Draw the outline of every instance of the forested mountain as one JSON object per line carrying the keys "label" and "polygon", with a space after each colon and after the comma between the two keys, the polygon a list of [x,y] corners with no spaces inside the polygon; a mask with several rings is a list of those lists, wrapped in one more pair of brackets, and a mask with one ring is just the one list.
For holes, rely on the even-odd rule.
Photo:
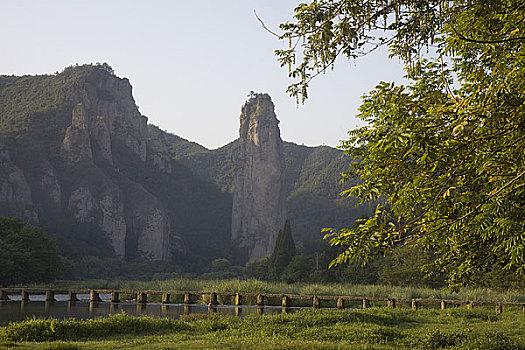
{"label": "forested mountain", "polygon": [[[238,141],[234,141],[214,151],[148,124],[136,107],[129,80],[116,77],[108,64],[70,67],[53,75],[29,76],[0,76],[0,216],[20,217],[27,222],[41,226],[49,234],[55,237],[63,254],[74,260],[87,256],[109,257],[127,260],[160,260],[176,262],[184,269],[200,270],[215,258],[224,257],[235,263],[243,263],[247,256],[231,243],[232,197]],[[336,227],[352,225],[356,218],[366,213],[366,209],[355,209],[349,200],[340,197],[339,173],[347,167],[349,162],[340,151],[327,147],[309,147],[283,142],[287,213],[297,242],[321,237],[320,229],[325,226]]]}
{"label": "forested mountain", "polygon": [[[321,229],[325,227],[348,227],[354,224],[355,220],[372,212],[373,208],[369,205],[362,205],[355,208],[355,202],[351,198],[339,196],[341,192],[348,184],[340,185],[341,173],[347,169],[350,161],[341,151],[327,146],[310,147],[289,142],[283,142],[283,153],[285,164],[285,175],[286,201],[288,217],[294,229],[294,238],[297,244],[306,240],[322,238]],[[194,174],[205,180],[214,184],[223,192],[233,193],[234,164],[237,145],[237,140],[219,148],[211,150],[164,131],[153,125],[149,125],[150,132],[154,135],[163,134],[168,142],[171,156],[181,164],[192,170]]]}

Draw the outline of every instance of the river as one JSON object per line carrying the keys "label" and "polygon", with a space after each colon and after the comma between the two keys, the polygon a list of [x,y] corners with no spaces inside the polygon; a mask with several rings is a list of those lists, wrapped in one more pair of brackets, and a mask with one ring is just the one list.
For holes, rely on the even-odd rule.
{"label": "river", "polygon": [[174,304],[125,302],[113,303],[109,302],[110,295],[100,294],[102,302],[89,302],[89,294],[77,294],[78,302],[67,302],[67,295],[55,295],[57,301],[44,301],[44,295],[31,295],[30,301],[23,301],[17,296],[10,296],[11,300],[7,301],[0,301],[0,325],[5,325],[11,322],[23,321],[28,318],[36,317],[64,319],[89,319],[103,317],[124,312],[129,315],[172,318],[177,319],[182,315],[193,313],[204,313],[215,312],[220,314],[244,317],[248,315],[256,315],[293,312],[302,308],[286,308],[271,306],[260,307],[254,306],[233,306],[219,305],[209,310],[208,305],[198,304]]}

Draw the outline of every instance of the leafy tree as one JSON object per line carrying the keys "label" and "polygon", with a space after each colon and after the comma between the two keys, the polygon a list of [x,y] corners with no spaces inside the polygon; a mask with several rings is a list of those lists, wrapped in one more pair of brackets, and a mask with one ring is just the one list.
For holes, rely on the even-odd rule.
{"label": "leafy tree", "polygon": [[19,219],[12,218],[0,217],[0,286],[19,283],[40,282],[49,282],[54,280],[62,268],[62,261],[56,243],[40,229],[31,225],[22,223]]}
{"label": "leafy tree", "polygon": [[299,254],[292,257],[290,262],[283,271],[281,276],[281,280],[287,283],[304,282],[310,281],[310,278],[313,271],[314,265],[311,256]]}
{"label": "leafy tree", "polygon": [[444,286],[443,276],[428,276],[421,270],[421,266],[431,263],[434,259],[434,255],[432,252],[423,250],[420,246],[402,246],[394,249],[390,255],[386,257],[380,269],[379,276],[380,281],[389,285],[421,287],[430,287],[434,288]]}
{"label": "leafy tree", "polygon": [[290,223],[289,220],[286,220],[283,230],[280,230],[278,235],[274,249],[269,261],[269,271],[271,279],[279,279],[283,271],[286,267],[291,262],[292,258],[295,254],[295,244],[292,236]]}
{"label": "leafy tree", "polygon": [[252,259],[245,264],[244,269],[244,278],[254,278],[264,280],[268,280],[269,274],[268,276],[269,264],[269,257],[264,258]]}
{"label": "leafy tree", "polygon": [[289,67],[291,77],[297,80],[287,89],[290,94],[305,101],[310,80],[333,65],[338,56],[359,57],[382,45],[388,45],[392,54],[404,62],[411,85],[404,86],[382,83],[365,97],[358,116],[368,125],[350,132],[350,138],[341,145],[346,153],[361,161],[353,164],[344,175],[343,180],[360,177],[361,181],[343,193],[362,199],[383,201],[373,216],[352,229],[328,230],[331,244],[347,247],[332,264],[368,259],[375,254],[389,252],[396,245],[409,244],[435,250],[437,259],[427,267],[427,271],[445,271],[450,285],[456,286],[475,283],[477,273],[497,266],[515,274],[525,273],[525,60],[525,4],[518,0],[483,1],[451,0],[385,0],[379,1],[318,0],[299,5],[295,10],[294,21],[283,24],[281,38],[290,40],[290,48],[276,51],[282,65]]}
{"label": "leafy tree", "polygon": [[229,260],[224,258],[218,258],[220,259],[215,259],[212,261],[211,266],[212,272],[222,272],[228,270],[231,266],[231,264]]}

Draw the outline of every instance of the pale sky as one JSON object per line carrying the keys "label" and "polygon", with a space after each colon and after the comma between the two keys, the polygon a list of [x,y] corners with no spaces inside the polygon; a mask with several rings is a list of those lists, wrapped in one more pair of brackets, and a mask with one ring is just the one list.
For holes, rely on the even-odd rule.
{"label": "pale sky", "polygon": [[158,0],[0,0],[0,74],[16,75],[53,73],[71,65],[99,62],[107,62],[114,68],[116,75],[128,78],[133,86],[133,94],[142,114],[146,115],[150,122],[168,131],[211,148],[216,148],[238,138],[240,108],[250,91],[265,92],[272,97],[280,123],[282,138],[287,141],[313,146],[325,144],[335,146],[346,137],[346,132],[360,124],[355,117],[362,95],[373,88],[380,81],[402,81],[403,71],[397,60],[388,59],[386,50],[379,51],[356,61],[339,60],[336,69],[318,77],[311,84],[310,97],[306,104],[298,106],[285,92],[289,81],[286,68],[280,68],[273,50],[287,47],[287,43],[282,42],[264,30],[254,15],[254,9],[270,28],[278,31],[278,24],[292,18],[294,7],[301,1],[283,0],[204,0],[198,1]]}

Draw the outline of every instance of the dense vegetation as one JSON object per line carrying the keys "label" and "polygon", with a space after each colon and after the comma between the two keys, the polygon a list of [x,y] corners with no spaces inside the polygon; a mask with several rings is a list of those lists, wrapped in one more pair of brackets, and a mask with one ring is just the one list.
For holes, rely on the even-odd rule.
{"label": "dense vegetation", "polygon": [[[344,156],[343,152],[327,146],[309,147],[287,142],[283,143],[283,153],[285,164],[285,178],[287,215],[293,227],[294,240],[298,243],[309,240],[317,240],[322,238],[321,230],[325,227],[341,227],[352,226],[357,218],[374,213],[370,202],[355,208],[356,200],[341,198],[340,193],[344,188],[340,183],[340,174],[348,169],[352,158]],[[214,150],[208,150],[170,134],[163,134],[170,145],[171,156],[181,164],[192,170],[196,175],[205,180],[213,183],[226,193],[231,193],[233,189],[234,157],[237,145],[236,141]]]}
{"label": "dense vegetation", "polygon": [[314,348],[339,349],[490,349],[498,350],[513,349],[525,349],[525,341],[522,336],[525,329],[524,320],[519,311],[510,309],[498,316],[488,309],[468,310],[464,309],[432,310],[392,310],[383,308],[358,311],[342,310],[302,311],[292,314],[253,316],[243,318],[227,317],[214,314],[183,316],[180,321],[131,317],[124,314],[112,316],[106,319],[83,321],[31,320],[13,324],[0,329],[0,345],[15,346],[19,349],[33,348],[40,349],[159,349],[163,348],[178,349],[310,349]]}
{"label": "dense vegetation", "polygon": [[[63,255],[67,258],[63,278],[117,277],[149,280],[154,273],[180,272],[211,273],[211,260],[225,258],[234,266],[245,264],[245,255],[234,248],[229,240],[235,154],[237,145],[235,141],[215,150],[208,150],[202,146],[161,130],[153,125],[148,126],[149,137],[166,139],[172,159],[172,174],[167,174],[157,171],[150,162],[143,162],[118,139],[111,138],[112,165],[98,153],[96,142],[92,142],[94,162],[67,163],[60,156],[65,130],[71,123],[71,112],[86,91],[94,91],[100,101],[115,101],[114,93],[103,88],[107,79],[118,79],[106,63],[69,67],[52,75],[30,76],[0,76],[0,142],[8,152],[13,169],[19,168],[30,188],[32,204],[29,209],[38,216],[38,224],[56,240]],[[342,152],[329,147],[307,147],[284,142],[288,212],[296,242],[321,239],[321,228],[331,225],[341,227],[352,225],[355,219],[371,212],[368,205],[355,209],[353,201],[342,200],[337,194],[344,188],[339,184],[339,174],[348,167],[349,159],[343,157]],[[126,261],[121,261],[116,257],[108,237],[101,229],[97,219],[80,223],[71,215],[68,200],[69,194],[80,186],[88,187],[95,198],[102,193],[117,193],[129,203],[142,203],[151,199],[150,194],[160,201],[170,216],[170,249],[173,262],[150,264],[139,257],[138,248],[133,239],[129,239],[126,248]],[[43,189],[42,181],[52,167],[60,187],[58,204],[52,201]],[[10,216],[17,215],[7,204],[0,204],[0,213]]]}
{"label": "dense vegetation", "polygon": [[40,282],[50,282],[57,278],[63,267],[62,260],[56,243],[39,228],[23,223],[17,219],[0,217],[0,287],[17,283]]}
{"label": "dense vegetation", "polygon": [[[115,79],[111,67],[105,64],[96,64],[70,67],[53,75],[14,77],[16,76],[0,76],[0,144],[5,145],[14,169],[19,168],[30,188],[32,204],[28,209],[38,214],[38,222],[45,232],[56,239],[62,254],[66,256],[66,273],[61,277],[76,278],[87,278],[98,273],[105,277],[113,276],[148,279],[155,273],[170,271],[179,271],[182,263],[188,271],[207,271],[213,258],[226,257],[234,262],[238,255],[229,241],[231,208],[231,198],[213,185],[199,179],[188,168],[174,160],[173,172],[169,175],[156,170],[149,162],[143,162],[120,141],[113,137],[111,144],[114,164],[110,164],[93,148],[93,162],[66,163],[61,157],[60,152],[66,128],[71,124],[72,110],[85,94],[85,90],[94,91],[98,99],[105,101],[114,101],[115,91],[106,91],[103,87],[108,79]],[[167,263],[150,264],[139,256],[131,238],[126,248],[127,262],[121,261],[116,257],[108,237],[95,222],[96,218],[80,223],[71,215],[67,195],[80,186],[88,187],[95,198],[103,191],[117,193],[129,203],[140,203],[150,200],[154,196],[159,199],[171,218],[171,251],[175,261]],[[49,167],[53,168],[62,196],[57,203],[50,200],[43,190],[42,179],[48,177]],[[14,216],[8,203],[1,203],[0,214]],[[4,182],[8,175],[2,173]],[[143,267],[133,269],[128,266]]]}
{"label": "dense vegetation", "polygon": [[520,0],[480,1],[461,0],[403,1],[391,0],[379,1],[315,0],[297,5],[292,21],[282,24],[282,39],[288,40],[290,48],[276,51],[282,66],[288,66],[290,76],[296,80],[287,90],[299,100],[305,100],[311,79],[332,66],[339,55],[354,58],[368,53],[383,45],[388,46],[391,53],[405,64],[409,85],[403,86],[382,82],[364,98],[358,117],[366,121],[366,126],[352,131],[342,147],[348,155],[362,160],[345,173],[345,179],[361,178],[362,182],[349,184],[347,194],[365,201],[384,199],[388,205],[378,207],[375,214],[354,228],[330,230],[333,244],[347,247],[333,263],[369,259],[372,255],[388,252],[396,245],[416,245],[435,252],[435,260],[427,266],[427,271],[446,274],[449,285],[478,284],[478,276],[493,269],[503,269],[518,274],[525,274],[525,127],[525,35],[525,8]]}

